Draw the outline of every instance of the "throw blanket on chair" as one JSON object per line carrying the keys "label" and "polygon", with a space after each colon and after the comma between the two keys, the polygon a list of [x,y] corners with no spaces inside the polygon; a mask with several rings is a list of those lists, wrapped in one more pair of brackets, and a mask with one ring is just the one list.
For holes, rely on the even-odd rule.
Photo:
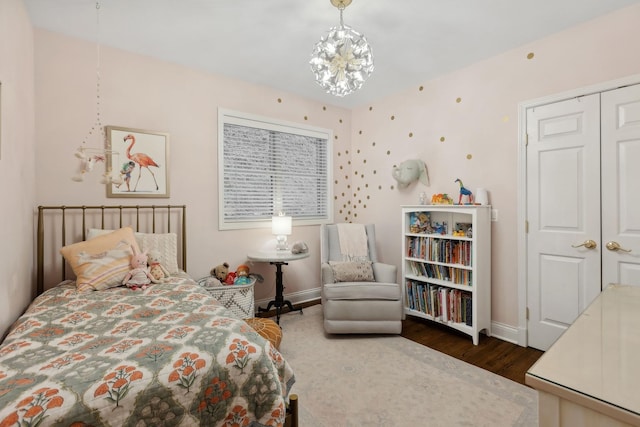
{"label": "throw blanket on chair", "polygon": [[367,237],[365,227],[363,224],[344,223],[338,223],[337,228],[341,253],[344,260],[347,261],[363,261],[368,260],[368,250]]}

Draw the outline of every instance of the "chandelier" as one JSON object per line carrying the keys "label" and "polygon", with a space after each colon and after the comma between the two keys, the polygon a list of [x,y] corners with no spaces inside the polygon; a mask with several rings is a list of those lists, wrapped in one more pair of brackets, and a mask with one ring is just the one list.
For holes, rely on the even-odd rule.
{"label": "chandelier", "polygon": [[325,89],[327,93],[342,97],[351,93],[361,88],[366,79],[370,76],[374,69],[372,50],[364,36],[343,23],[343,11],[353,0],[330,0],[332,4],[340,10],[340,25],[329,30],[327,36],[321,38],[319,42],[315,45],[309,62],[317,83]]}

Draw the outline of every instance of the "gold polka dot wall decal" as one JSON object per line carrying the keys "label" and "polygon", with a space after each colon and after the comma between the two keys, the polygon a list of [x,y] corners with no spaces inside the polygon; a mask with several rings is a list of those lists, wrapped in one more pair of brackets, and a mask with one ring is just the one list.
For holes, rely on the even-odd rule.
{"label": "gold polka dot wall decal", "polygon": [[356,171],[354,171],[354,175],[358,175],[358,172]]}
{"label": "gold polka dot wall decal", "polygon": [[345,154],[349,154],[349,150],[345,150]]}
{"label": "gold polka dot wall decal", "polygon": [[326,111],[327,107],[326,109],[326,106],[324,106],[322,107],[323,111]]}
{"label": "gold polka dot wall decal", "polygon": [[349,183],[347,186],[347,189],[350,189],[351,187],[351,186]]}
{"label": "gold polka dot wall decal", "polygon": [[340,117],[339,122],[339,123],[343,123],[343,121]]}
{"label": "gold polka dot wall decal", "polygon": [[351,201],[349,199],[347,202],[348,205],[351,205]]}
{"label": "gold polka dot wall decal", "polygon": [[348,179],[348,175],[345,175],[345,179]]}
{"label": "gold polka dot wall decal", "polygon": [[532,52],[528,53],[527,58],[528,59],[532,59],[534,58],[534,54],[535,53]]}
{"label": "gold polka dot wall decal", "polygon": [[408,135],[410,138],[413,137],[413,133],[411,132],[410,131]]}
{"label": "gold polka dot wall decal", "polygon": [[350,161],[349,159],[348,164],[351,165],[351,160]]}
{"label": "gold polka dot wall decal", "polygon": [[423,91],[424,89],[423,85],[422,87],[421,85],[419,88],[419,91]]}
{"label": "gold polka dot wall decal", "polygon": [[367,199],[370,199],[370,196],[368,194]]}
{"label": "gold polka dot wall decal", "polygon": [[305,115],[304,118],[304,120],[308,120],[308,116]]}
{"label": "gold polka dot wall decal", "polygon": [[367,208],[367,205],[365,204],[364,203],[363,208]]}
{"label": "gold polka dot wall decal", "polygon": [[387,155],[390,155],[390,150],[388,150],[387,153]]}
{"label": "gold polka dot wall decal", "polygon": [[456,103],[461,103],[462,100],[459,96],[456,100]]}
{"label": "gold polka dot wall decal", "polygon": [[360,153],[360,149],[358,149],[357,151],[358,155]]}
{"label": "gold polka dot wall decal", "polygon": [[379,184],[379,189],[382,190],[382,186],[380,185]]}
{"label": "gold polka dot wall decal", "polygon": [[336,141],[338,139],[338,135],[335,135],[334,138]]}
{"label": "gold polka dot wall decal", "polygon": [[376,174],[378,172],[375,170],[373,170],[373,174]]}
{"label": "gold polka dot wall decal", "polygon": [[360,177],[363,178],[364,178],[364,174],[361,174]]}
{"label": "gold polka dot wall decal", "polygon": [[278,98],[277,101],[278,103],[282,103],[282,99],[280,98]]}
{"label": "gold polka dot wall decal", "polygon": [[356,213],[354,213],[354,217],[357,217],[359,215]]}
{"label": "gold polka dot wall decal", "polygon": [[471,158],[472,160],[472,155],[471,154],[467,154],[466,158],[470,160]]}
{"label": "gold polka dot wall decal", "polygon": [[392,184],[390,187],[391,190],[394,190],[394,186]]}
{"label": "gold polka dot wall decal", "polygon": [[445,141],[445,137],[443,135],[440,139],[441,142],[444,142]]}
{"label": "gold polka dot wall decal", "polygon": [[369,186],[369,185],[367,182],[365,185],[365,188],[368,188]]}
{"label": "gold polka dot wall decal", "polygon": [[366,159],[365,159],[363,159],[363,163],[365,163],[366,165],[367,161]]}
{"label": "gold polka dot wall decal", "polygon": [[359,131],[360,136],[363,132],[362,130],[359,130]]}
{"label": "gold polka dot wall decal", "polygon": [[343,192],[341,194],[343,198],[345,195],[345,193]]}
{"label": "gold polka dot wall decal", "polygon": [[374,146],[376,146],[376,142],[372,142],[372,146],[376,147]]}
{"label": "gold polka dot wall decal", "polygon": [[357,191],[360,191],[362,189],[359,187],[357,187]]}
{"label": "gold polka dot wall decal", "polygon": [[373,108],[371,105],[369,108],[369,111],[372,111],[373,109]]}
{"label": "gold polka dot wall decal", "polygon": [[390,118],[391,120],[395,120],[395,116],[393,114]]}
{"label": "gold polka dot wall decal", "polygon": [[341,152],[338,152],[337,155],[340,156],[341,156]]}
{"label": "gold polka dot wall decal", "polygon": [[343,167],[341,164],[339,167],[342,171]]}

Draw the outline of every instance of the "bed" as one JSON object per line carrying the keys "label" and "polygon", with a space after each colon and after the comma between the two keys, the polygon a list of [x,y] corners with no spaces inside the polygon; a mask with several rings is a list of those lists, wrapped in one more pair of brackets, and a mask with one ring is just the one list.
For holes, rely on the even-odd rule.
{"label": "bed", "polygon": [[[24,313],[12,326],[0,347],[0,426],[43,426],[54,425],[77,426],[268,426],[297,425],[297,414],[286,415],[290,389],[295,380],[292,369],[275,348],[240,319],[236,318],[186,274],[186,206],[142,206],[63,206],[39,207],[37,225],[37,296]],[[122,271],[122,261],[137,244],[137,250],[159,249],[163,262],[172,275],[161,282],[136,290],[114,284]],[[298,404],[293,394],[290,403]]]}

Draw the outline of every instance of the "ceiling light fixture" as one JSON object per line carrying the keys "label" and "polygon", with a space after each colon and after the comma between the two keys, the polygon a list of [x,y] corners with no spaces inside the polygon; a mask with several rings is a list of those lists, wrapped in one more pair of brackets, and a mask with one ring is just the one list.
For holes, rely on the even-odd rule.
{"label": "ceiling light fixture", "polygon": [[311,55],[310,66],[317,82],[321,86],[329,93],[341,97],[349,94],[361,88],[366,79],[370,76],[374,69],[372,50],[364,36],[343,23],[343,11],[353,0],[330,0],[332,5],[338,8],[340,12],[340,25],[329,30],[327,36],[322,38],[314,47]]}

